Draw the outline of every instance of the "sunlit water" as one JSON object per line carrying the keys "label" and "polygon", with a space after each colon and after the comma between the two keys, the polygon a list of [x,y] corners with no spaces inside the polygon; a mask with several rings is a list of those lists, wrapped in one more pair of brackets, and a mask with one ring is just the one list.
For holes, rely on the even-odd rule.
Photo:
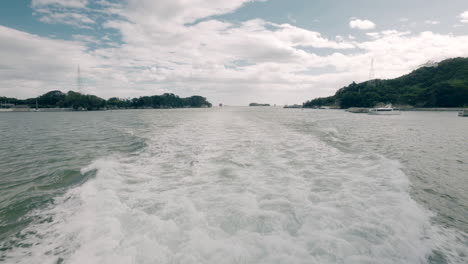
{"label": "sunlit water", "polygon": [[336,110],[311,110],[268,108],[225,108],[207,109],[153,110],[76,113],[0,113],[0,261],[12,263],[397,263],[466,263],[468,259],[468,179],[468,118],[457,117],[455,113],[424,113],[406,112],[399,116],[374,116],[354,114]]}

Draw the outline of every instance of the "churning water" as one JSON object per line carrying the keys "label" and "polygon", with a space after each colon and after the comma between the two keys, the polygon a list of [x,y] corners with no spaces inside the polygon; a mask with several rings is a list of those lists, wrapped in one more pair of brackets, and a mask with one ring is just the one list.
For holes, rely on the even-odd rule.
{"label": "churning water", "polygon": [[456,117],[456,113],[404,113],[400,116],[374,116],[350,114],[342,111],[265,108],[214,108],[207,109],[151,110],[75,113],[5,113],[0,116],[0,261],[11,263],[334,263],[466,263],[468,258],[467,190],[468,186],[468,119]]}

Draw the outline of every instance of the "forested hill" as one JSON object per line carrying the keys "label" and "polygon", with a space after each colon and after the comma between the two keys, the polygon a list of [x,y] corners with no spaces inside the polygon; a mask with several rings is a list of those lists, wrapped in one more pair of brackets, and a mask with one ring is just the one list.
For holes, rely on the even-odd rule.
{"label": "forested hill", "polygon": [[63,93],[60,91],[52,91],[35,98],[31,98],[23,100],[14,98],[0,97],[0,104],[3,105],[7,104],[22,105],[27,105],[31,107],[35,107],[37,103],[40,108],[69,108],[90,110],[140,108],[162,108],[211,107],[211,103],[207,101],[205,97],[197,96],[193,96],[186,98],[181,98],[178,96],[170,93],[166,93],[162,95],[146,96],[130,99],[123,99],[115,97],[106,100],[93,95],[83,94],[71,91],[67,93]]}
{"label": "forested hill", "polygon": [[468,58],[454,58],[441,61],[437,66],[431,67],[422,67],[406,75],[395,79],[385,80],[373,80],[357,84],[353,83],[338,90],[334,96],[314,99],[304,103],[304,107],[315,107],[325,105],[335,105],[342,108],[357,107],[372,107],[379,103],[391,103],[395,105],[410,105],[416,107],[459,107],[468,106]]}

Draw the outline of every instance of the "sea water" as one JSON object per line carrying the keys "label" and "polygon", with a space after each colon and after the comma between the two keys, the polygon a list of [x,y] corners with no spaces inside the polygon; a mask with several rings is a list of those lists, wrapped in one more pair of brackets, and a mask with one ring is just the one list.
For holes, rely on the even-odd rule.
{"label": "sea water", "polygon": [[208,109],[135,110],[122,111],[53,113],[0,113],[0,262],[21,263],[466,263],[468,259],[468,179],[468,119],[457,117],[456,113],[428,113],[406,112],[399,116],[374,116],[354,114],[336,110],[225,107]]}

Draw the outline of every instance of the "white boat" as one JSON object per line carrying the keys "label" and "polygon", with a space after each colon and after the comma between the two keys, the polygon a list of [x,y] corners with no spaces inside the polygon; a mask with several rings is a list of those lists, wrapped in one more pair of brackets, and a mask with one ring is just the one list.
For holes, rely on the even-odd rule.
{"label": "white boat", "polygon": [[399,115],[402,113],[398,110],[395,110],[391,105],[387,105],[387,106],[380,108],[373,108],[369,110],[368,114],[373,115]]}
{"label": "white boat", "polygon": [[461,110],[458,114],[458,116],[464,117],[468,117],[468,109],[463,109],[465,110]]}

